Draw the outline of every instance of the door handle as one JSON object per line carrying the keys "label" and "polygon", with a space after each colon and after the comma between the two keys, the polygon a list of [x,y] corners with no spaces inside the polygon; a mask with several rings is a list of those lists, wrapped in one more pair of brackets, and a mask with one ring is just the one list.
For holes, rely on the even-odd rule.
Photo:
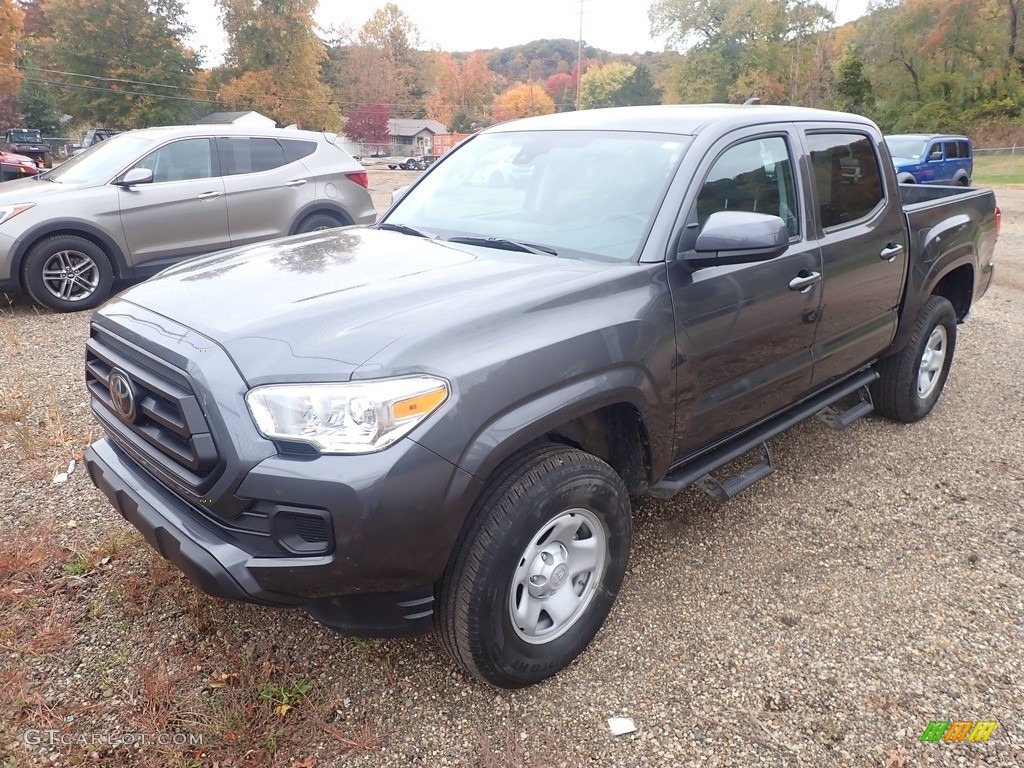
{"label": "door handle", "polygon": [[286,182],[285,186],[293,188],[300,187],[306,184],[308,180],[302,179],[297,180],[293,180]]}
{"label": "door handle", "polygon": [[806,293],[810,291],[814,284],[818,283],[821,278],[821,274],[816,272],[805,272],[800,273],[789,282],[789,286],[790,290],[797,291],[801,293]]}
{"label": "door handle", "polygon": [[201,201],[207,201],[219,197],[222,193],[219,191],[212,191],[203,193],[196,197]]}
{"label": "door handle", "polygon": [[898,255],[904,251],[902,244],[892,243],[888,243],[886,247],[880,252],[880,258],[891,263],[895,258]]}

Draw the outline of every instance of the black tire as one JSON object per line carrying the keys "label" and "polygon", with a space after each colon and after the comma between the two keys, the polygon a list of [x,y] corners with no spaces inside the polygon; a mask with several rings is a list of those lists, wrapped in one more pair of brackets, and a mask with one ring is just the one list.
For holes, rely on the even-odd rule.
{"label": "black tire", "polygon": [[[434,628],[444,648],[465,672],[502,688],[518,688],[538,682],[564,669],[586,648],[608,616],[624,577],[632,534],[629,496],[620,478],[607,464],[592,455],[560,445],[543,445],[528,449],[508,460],[494,475],[478,501],[446,571],[439,590]],[[513,622],[513,610],[537,614],[532,624],[526,619]],[[589,572],[571,575],[592,556],[596,561]],[[549,595],[534,595],[533,588],[551,590]],[[568,616],[559,622],[555,605]]]}
{"label": "black tire", "polygon": [[[885,417],[907,423],[918,421],[928,415],[941,395],[952,363],[956,340],[957,320],[952,304],[943,296],[931,296],[921,309],[911,338],[903,349],[879,361],[876,367],[880,377],[871,387],[875,410]],[[941,345],[941,360],[936,358],[936,347]]]}
{"label": "black tire", "polygon": [[958,180],[958,184],[964,187],[970,187],[970,180],[967,176],[963,176]]}
{"label": "black tire", "polygon": [[90,240],[74,235],[57,235],[43,240],[34,246],[27,255],[22,266],[22,282],[25,289],[33,300],[41,305],[60,312],[80,311],[96,307],[110,294],[114,277],[111,261],[103,249]]}
{"label": "black tire", "polygon": [[296,234],[301,234],[344,226],[338,219],[331,215],[320,213],[308,216],[302,220],[296,230]]}

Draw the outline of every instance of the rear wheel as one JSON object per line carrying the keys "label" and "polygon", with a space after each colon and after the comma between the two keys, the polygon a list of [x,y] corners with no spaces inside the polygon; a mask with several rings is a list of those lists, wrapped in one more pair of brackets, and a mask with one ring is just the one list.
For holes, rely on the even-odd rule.
{"label": "rear wheel", "polygon": [[954,309],[948,299],[940,296],[931,296],[922,308],[910,340],[902,350],[880,361],[876,367],[880,377],[871,388],[876,411],[889,418],[908,423],[922,419],[931,411],[942,392],[951,366],[956,341],[957,321]]}
{"label": "rear wheel", "polygon": [[446,650],[466,672],[499,687],[519,688],[550,677],[571,663],[588,645],[607,617],[625,574],[632,529],[629,496],[620,478],[606,463],[587,453],[557,445],[546,445],[530,449],[509,460],[489,484],[442,580],[434,628]]}
{"label": "rear wheel", "polygon": [[302,220],[296,230],[296,234],[299,234],[325,230],[343,226],[339,220],[328,214],[313,214]]}
{"label": "rear wheel", "polygon": [[102,248],[89,240],[75,235],[58,235],[44,240],[33,247],[26,257],[22,269],[23,285],[33,300],[46,307],[63,312],[89,309],[98,305],[109,295],[113,282],[113,271],[110,260]]}

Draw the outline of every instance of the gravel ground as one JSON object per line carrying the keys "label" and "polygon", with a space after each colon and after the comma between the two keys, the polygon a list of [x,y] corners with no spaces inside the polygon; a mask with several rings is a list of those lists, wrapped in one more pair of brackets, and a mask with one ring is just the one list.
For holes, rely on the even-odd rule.
{"label": "gravel ground", "polygon": [[[61,485],[51,481],[94,437],[81,371],[88,316],[41,313],[20,298],[0,311],[0,605],[0,766],[74,765],[513,766],[1017,766],[1024,764],[1024,416],[1024,190],[999,190],[1004,219],[996,283],[960,331],[954,367],[942,399],[930,417],[913,427],[864,418],[840,435],[812,420],[771,441],[777,473],[724,507],[691,490],[670,501],[638,500],[635,509],[636,543],[620,599],[596,641],[570,669],[544,684],[518,692],[497,691],[461,676],[430,638],[366,642],[332,635],[301,614],[226,603],[198,594],[147,549],[78,469]],[[54,728],[65,734],[173,731],[203,734],[203,748],[24,745],[29,728]],[[998,720],[998,726],[986,744],[924,744],[918,739],[930,720]],[[375,199],[382,212],[391,190],[416,174],[370,170]],[[607,717],[634,717],[636,733],[612,737]]]}

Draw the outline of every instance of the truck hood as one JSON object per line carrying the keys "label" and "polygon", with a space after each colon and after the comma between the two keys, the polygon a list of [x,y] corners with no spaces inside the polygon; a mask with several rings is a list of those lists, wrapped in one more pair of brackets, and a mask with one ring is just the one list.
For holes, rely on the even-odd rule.
{"label": "truck hood", "polygon": [[905,167],[914,167],[918,165],[919,161],[911,158],[893,157],[892,160],[897,170],[901,170]]}
{"label": "truck hood", "polygon": [[250,385],[291,380],[346,380],[363,363],[404,335],[436,329],[440,337],[456,317],[461,327],[505,309],[523,312],[523,295],[540,299],[565,290],[565,283],[604,269],[606,265],[532,254],[453,245],[388,231],[356,227],[312,233],[226,251],[182,263],[123,293],[121,298],[163,315],[202,334],[225,349]]}

